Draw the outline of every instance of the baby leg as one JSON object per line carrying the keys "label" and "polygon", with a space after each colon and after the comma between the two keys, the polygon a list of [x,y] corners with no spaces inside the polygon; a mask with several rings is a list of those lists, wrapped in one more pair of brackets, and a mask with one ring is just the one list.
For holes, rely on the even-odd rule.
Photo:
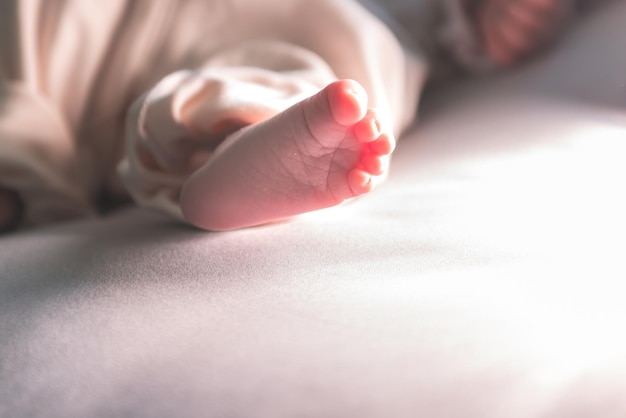
{"label": "baby leg", "polygon": [[501,66],[510,66],[532,53],[552,40],[561,27],[568,10],[570,1],[566,0],[479,0],[474,11],[474,17],[486,51],[490,58],[497,64]]}
{"label": "baby leg", "polygon": [[336,205],[347,199],[369,192],[386,169],[395,143],[389,128],[382,125],[374,109],[368,109],[367,93],[356,81],[342,80],[331,84],[315,95],[298,103],[281,113],[263,122],[252,125],[234,134],[218,147],[211,159],[190,178],[183,187],[180,204],[185,218],[194,225],[211,230],[225,230],[253,226]]}

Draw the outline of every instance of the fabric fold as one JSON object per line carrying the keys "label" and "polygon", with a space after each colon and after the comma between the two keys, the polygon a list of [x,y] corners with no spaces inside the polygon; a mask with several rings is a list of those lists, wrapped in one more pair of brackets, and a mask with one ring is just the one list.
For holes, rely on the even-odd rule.
{"label": "fabric fold", "polygon": [[94,216],[95,210],[89,203],[80,189],[72,179],[72,161],[75,156],[75,147],[72,136],[57,109],[45,98],[25,86],[12,84],[8,86],[8,99],[3,102],[1,111],[3,116],[0,120],[0,185],[6,188],[18,191],[25,205],[24,225],[37,225],[79,217]]}

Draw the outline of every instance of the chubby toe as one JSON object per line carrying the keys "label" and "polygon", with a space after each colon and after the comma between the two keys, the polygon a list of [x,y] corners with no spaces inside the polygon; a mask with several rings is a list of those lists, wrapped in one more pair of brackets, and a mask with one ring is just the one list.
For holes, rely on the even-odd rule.
{"label": "chubby toe", "polygon": [[340,80],[330,84],[323,90],[319,94],[322,103],[319,107],[327,106],[336,122],[344,126],[349,126],[354,124],[363,119],[367,111],[368,98],[365,89],[355,80]]}

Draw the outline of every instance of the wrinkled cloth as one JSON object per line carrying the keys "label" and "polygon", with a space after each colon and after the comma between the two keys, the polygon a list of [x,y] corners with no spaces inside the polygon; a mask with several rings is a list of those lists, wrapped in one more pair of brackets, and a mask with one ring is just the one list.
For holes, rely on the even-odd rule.
{"label": "wrinkled cloth", "polygon": [[[182,220],[177,198],[187,177],[210,157],[212,149],[236,129],[274,115],[339,78],[352,78],[362,83],[368,93],[372,107],[377,107],[397,135],[413,120],[421,82],[426,75],[424,63],[405,50],[398,40],[403,29],[394,22],[378,19],[370,10],[378,9],[392,21],[401,9],[392,4],[365,8],[352,0],[277,0],[269,2],[218,0],[111,0],[95,3],[78,0],[14,0],[0,2],[0,186],[19,191],[25,205],[24,223],[36,224],[97,215],[102,202],[122,199],[128,195],[143,206],[155,208]],[[424,1],[412,11],[433,24],[440,22],[443,2]]]}

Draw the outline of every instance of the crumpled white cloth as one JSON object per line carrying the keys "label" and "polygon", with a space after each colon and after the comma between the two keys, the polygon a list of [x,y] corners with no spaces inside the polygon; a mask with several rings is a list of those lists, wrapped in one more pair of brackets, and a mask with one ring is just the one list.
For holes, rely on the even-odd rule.
{"label": "crumpled white cloth", "polygon": [[[272,0],[268,2],[217,0],[169,0],[149,1],[111,0],[95,4],[78,0],[8,0],[0,3],[0,186],[18,190],[26,205],[25,224],[38,224],[97,214],[100,202],[130,195],[140,204],[160,210],[181,219],[177,198],[184,180],[209,157],[212,149],[227,135],[238,128],[273,115],[312,94],[336,78],[353,78],[365,86],[372,106],[379,108],[398,134],[413,121],[420,86],[426,76],[425,58],[417,59],[405,50],[384,23],[353,0]],[[406,6],[415,3],[411,11],[414,21],[430,21],[428,28],[441,24],[440,16],[454,16],[437,0],[405,1],[392,0],[374,7],[397,35],[403,32],[393,18],[409,16]],[[447,48],[437,40],[435,48]],[[408,37],[429,35],[413,33]],[[419,38],[417,44],[429,43]]]}
{"label": "crumpled white cloth", "polygon": [[76,156],[71,136],[57,108],[42,96],[34,93],[25,85],[12,85],[3,93],[8,95],[0,109],[3,118],[0,124],[0,182],[15,190],[19,190],[22,198],[27,204],[25,218],[39,220],[41,223],[94,215],[94,210],[84,195],[66,181],[72,168],[64,162]]}

